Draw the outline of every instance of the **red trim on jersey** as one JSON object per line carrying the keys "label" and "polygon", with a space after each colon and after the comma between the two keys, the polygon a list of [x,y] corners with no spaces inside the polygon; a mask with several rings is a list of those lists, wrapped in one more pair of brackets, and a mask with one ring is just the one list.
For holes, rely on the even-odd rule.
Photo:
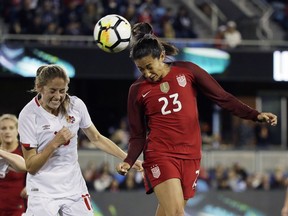
{"label": "red trim on jersey", "polygon": [[91,210],[92,208],[89,201],[89,196],[90,198],[89,194],[85,194],[87,195],[82,195],[82,197],[86,206],[88,210]]}
{"label": "red trim on jersey", "polygon": [[21,143],[21,145],[25,148],[30,148],[30,144],[26,143]]}
{"label": "red trim on jersey", "polygon": [[41,106],[37,98],[37,95],[35,98],[35,101],[38,107],[40,107]]}

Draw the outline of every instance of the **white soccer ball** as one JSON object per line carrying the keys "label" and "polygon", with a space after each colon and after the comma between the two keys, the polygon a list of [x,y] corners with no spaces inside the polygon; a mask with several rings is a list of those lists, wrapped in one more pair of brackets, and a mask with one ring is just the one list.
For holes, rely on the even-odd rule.
{"label": "white soccer ball", "polygon": [[129,22],[123,17],[119,15],[115,14],[111,14],[103,17],[97,22],[94,28],[94,38],[98,47],[104,51],[107,52],[112,53],[116,53],[122,51],[128,47],[130,42],[131,34],[131,26]]}

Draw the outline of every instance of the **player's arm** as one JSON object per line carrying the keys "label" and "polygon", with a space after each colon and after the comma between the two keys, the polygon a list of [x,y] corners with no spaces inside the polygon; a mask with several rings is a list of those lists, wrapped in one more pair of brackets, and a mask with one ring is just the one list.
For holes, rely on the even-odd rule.
{"label": "player's arm", "polygon": [[128,117],[130,136],[127,156],[124,161],[117,166],[116,169],[118,173],[124,175],[128,172],[130,168],[135,162],[142,152],[146,141],[146,130],[145,117],[144,112],[142,107],[137,100],[137,88],[134,86],[132,86],[129,91],[128,102]]}
{"label": "player's arm", "polygon": [[[100,133],[97,129],[94,124],[92,124],[87,128],[82,128],[83,131],[93,145],[98,148],[105,152],[114,156],[120,159],[120,160],[124,160],[125,157],[126,159],[127,154],[122,149],[109,139],[101,134]],[[136,170],[141,171],[143,170],[142,165],[142,161],[140,161],[138,160],[133,168],[138,169]]]}
{"label": "player's arm", "polygon": [[0,157],[2,157],[9,165],[9,169],[10,169],[17,172],[26,172],[26,167],[24,158],[17,154],[11,153],[0,149]]}
{"label": "player's arm", "polygon": [[287,187],[285,197],[284,204],[281,211],[281,216],[288,216],[288,189]]}
{"label": "player's arm", "polygon": [[92,125],[87,128],[84,128],[82,129],[92,144],[96,147],[107,153],[117,157],[118,158],[122,160],[126,157],[126,153],[112,141],[101,134],[100,133],[97,129],[93,123]]}
{"label": "player's arm", "polygon": [[215,79],[204,70],[196,65],[191,64],[191,71],[195,79],[195,83],[208,98],[224,109],[230,112],[234,115],[244,119],[269,123],[273,126],[277,124],[277,116],[271,113],[261,113],[242,102],[234,96],[224,90]]}
{"label": "player's arm", "polygon": [[62,145],[66,143],[76,135],[72,134],[68,128],[64,127],[59,131],[57,133],[53,138],[46,146],[43,150],[42,152],[38,152],[37,153],[36,148],[33,148],[29,147],[29,144],[21,143],[22,147],[22,150],[26,165],[27,171],[28,172],[33,175],[37,173],[43,166],[48,160],[57,148]]}

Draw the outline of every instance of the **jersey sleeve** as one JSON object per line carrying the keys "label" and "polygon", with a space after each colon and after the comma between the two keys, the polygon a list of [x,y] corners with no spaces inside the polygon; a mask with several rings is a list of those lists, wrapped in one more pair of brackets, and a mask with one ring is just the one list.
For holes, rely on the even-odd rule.
{"label": "jersey sleeve", "polygon": [[81,128],[88,128],[92,123],[92,121],[86,105],[85,104],[80,98],[77,98],[77,108],[79,111],[81,118],[81,120],[79,126]]}
{"label": "jersey sleeve", "polygon": [[145,144],[146,138],[146,130],[145,117],[144,112],[142,107],[137,99],[137,93],[138,88],[132,85],[130,88],[128,98],[128,105],[127,109],[128,113],[128,119],[130,134],[129,144],[128,149],[128,153],[126,158],[124,161],[128,163],[132,166],[142,152]]}
{"label": "jersey sleeve", "polygon": [[27,112],[25,111],[27,110],[23,110],[19,115],[18,125],[18,129],[20,140],[20,142],[24,147],[35,148],[38,146],[37,138],[36,133],[36,127],[35,129],[36,121],[35,114]]}
{"label": "jersey sleeve", "polygon": [[230,112],[234,115],[244,119],[250,120],[257,121],[257,117],[259,113],[258,111],[250,107],[239,100],[234,96],[224,90],[214,78],[204,70],[196,65],[195,64],[191,64],[191,71],[193,75],[195,78],[195,84],[201,91],[201,92],[211,100],[224,109]]}

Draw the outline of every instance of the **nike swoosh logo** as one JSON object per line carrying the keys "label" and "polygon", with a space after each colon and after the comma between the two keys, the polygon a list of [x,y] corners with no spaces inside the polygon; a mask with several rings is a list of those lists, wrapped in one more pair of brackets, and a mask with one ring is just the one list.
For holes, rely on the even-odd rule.
{"label": "nike swoosh logo", "polygon": [[144,94],[142,94],[142,97],[145,98],[151,91],[152,90],[149,91]]}

